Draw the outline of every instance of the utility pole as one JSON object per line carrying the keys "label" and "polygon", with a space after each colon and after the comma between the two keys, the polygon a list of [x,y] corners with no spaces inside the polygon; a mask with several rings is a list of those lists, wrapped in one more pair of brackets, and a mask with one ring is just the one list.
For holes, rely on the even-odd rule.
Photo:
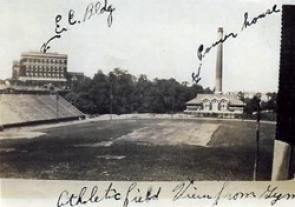
{"label": "utility pole", "polygon": [[253,180],[256,181],[257,177],[257,169],[259,157],[259,150],[260,128],[260,123],[261,115],[260,110],[261,94],[257,94],[256,97],[257,116],[256,119],[256,147],[255,158],[254,165]]}
{"label": "utility pole", "polygon": [[110,92],[110,120],[112,120],[112,106],[113,102],[112,104],[113,100],[113,86],[111,81]]}
{"label": "utility pole", "polygon": [[71,103],[73,106],[73,98],[74,94],[73,96],[74,90],[74,81],[77,80],[76,76],[73,75],[71,79]]}
{"label": "utility pole", "polygon": [[59,95],[57,91],[56,92],[56,112],[57,122],[59,118]]}

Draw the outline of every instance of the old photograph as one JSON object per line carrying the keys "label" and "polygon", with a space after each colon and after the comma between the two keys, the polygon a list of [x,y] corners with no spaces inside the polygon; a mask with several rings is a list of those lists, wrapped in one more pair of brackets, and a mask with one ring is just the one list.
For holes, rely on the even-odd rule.
{"label": "old photograph", "polygon": [[276,1],[230,0],[207,1],[155,0],[136,1],[132,0],[73,0],[69,1],[3,0],[0,4],[1,29],[0,40],[0,179],[105,181],[258,181],[285,180],[293,178],[294,115],[292,109],[294,98],[292,63],[294,55],[294,6],[288,6]]}

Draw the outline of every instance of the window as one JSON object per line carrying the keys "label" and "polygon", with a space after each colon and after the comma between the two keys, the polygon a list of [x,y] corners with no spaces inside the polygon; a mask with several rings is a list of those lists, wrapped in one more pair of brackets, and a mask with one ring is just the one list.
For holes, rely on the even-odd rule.
{"label": "window", "polygon": [[210,102],[213,104],[211,104],[213,112],[214,111],[218,111],[219,109],[219,105],[218,100],[214,99]]}
{"label": "window", "polygon": [[228,107],[228,104],[226,100],[222,100],[221,103],[221,110],[223,111],[227,111]]}
{"label": "window", "polygon": [[206,100],[203,100],[203,107],[205,111],[210,111],[211,109],[211,104],[209,100],[208,99],[204,99]]}

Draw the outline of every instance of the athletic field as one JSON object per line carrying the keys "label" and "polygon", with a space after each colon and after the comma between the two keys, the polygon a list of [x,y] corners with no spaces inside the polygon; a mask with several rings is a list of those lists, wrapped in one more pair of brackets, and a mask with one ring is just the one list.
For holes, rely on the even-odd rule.
{"label": "athletic field", "polygon": [[[42,179],[87,180],[133,180],[140,181],[155,180],[159,181],[182,180],[252,180],[256,146],[256,123],[243,121],[199,120],[127,120],[97,121],[53,127],[42,127],[8,130],[0,133],[0,178]],[[273,153],[273,144],[275,132],[275,124],[262,123],[260,130],[260,147],[257,174],[258,180],[269,180],[271,175],[271,169]]]}

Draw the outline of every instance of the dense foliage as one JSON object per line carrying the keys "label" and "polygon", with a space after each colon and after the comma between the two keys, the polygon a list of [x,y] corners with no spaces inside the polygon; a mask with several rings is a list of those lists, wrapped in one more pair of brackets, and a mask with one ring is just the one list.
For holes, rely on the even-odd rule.
{"label": "dense foliage", "polygon": [[[215,92],[209,88],[203,88],[202,86],[194,84],[190,86],[188,82],[184,82],[180,83],[172,78],[168,79],[159,79],[149,80],[147,76],[143,74],[137,78],[125,70],[116,68],[106,75],[101,69],[96,73],[92,79],[86,77],[82,82],[72,82],[72,92],[65,95],[66,99],[83,112],[89,114],[107,114],[112,113],[116,114],[137,113],[171,113],[182,112],[185,108],[185,103],[194,98],[198,94],[210,94]],[[257,112],[257,108],[259,105],[261,111],[276,112],[276,105],[277,93],[266,93],[270,100],[266,101],[261,101],[258,106],[257,98],[255,95],[252,99],[245,98],[241,91],[238,95],[245,104],[244,112],[247,114],[251,114]]]}
{"label": "dense foliage", "polygon": [[73,83],[71,93],[66,94],[65,98],[82,111],[89,114],[105,114],[112,113],[116,114],[133,113],[171,113],[180,112],[184,110],[186,102],[194,98],[197,94],[204,93],[214,93],[209,87],[205,89],[201,86],[196,84],[189,86],[187,82],[180,83],[173,78],[167,79],[155,79],[151,82],[146,75],[141,75],[137,78],[126,71],[117,68],[108,74],[104,74],[102,70],[99,70],[92,79],[86,77],[83,82],[79,82]]}
{"label": "dense foliage", "polygon": [[276,113],[277,103],[277,93],[273,92],[274,93],[267,93],[266,95],[268,96],[268,100],[261,100],[255,96],[254,97],[250,99],[249,98],[242,100],[246,103],[245,104],[244,112],[248,114],[253,114],[251,113],[257,112],[259,106],[259,110],[263,112],[272,112]]}

